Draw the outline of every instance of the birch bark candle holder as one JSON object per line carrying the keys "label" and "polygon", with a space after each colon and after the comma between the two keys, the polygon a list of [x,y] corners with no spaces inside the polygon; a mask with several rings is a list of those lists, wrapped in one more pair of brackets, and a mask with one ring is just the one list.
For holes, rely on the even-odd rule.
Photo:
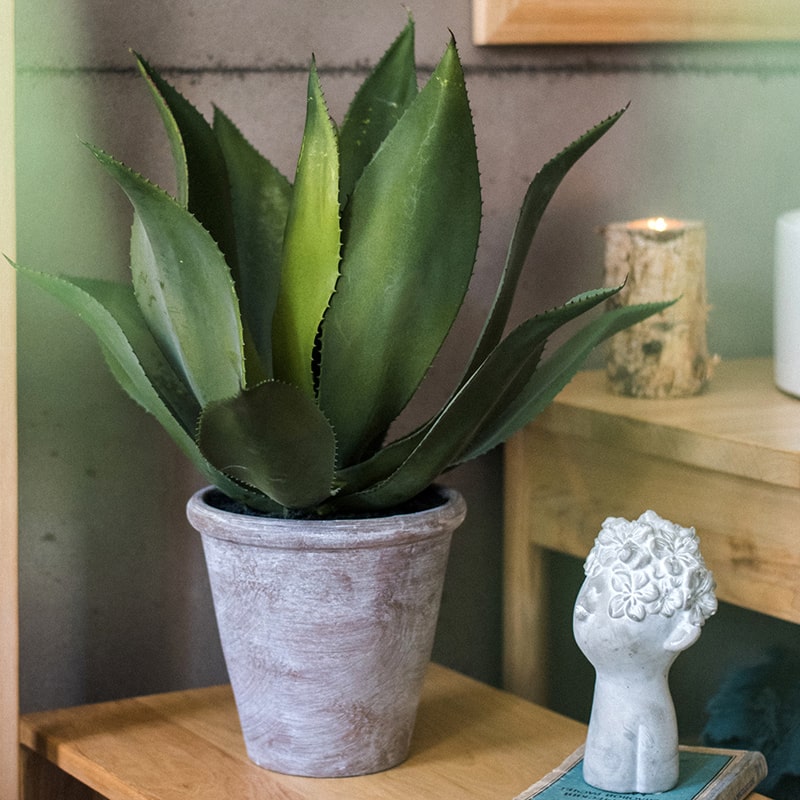
{"label": "birch bark candle holder", "polygon": [[703,222],[656,218],[609,224],[600,230],[605,240],[605,284],[611,286],[626,282],[625,288],[612,300],[617,306],[679,298],[672,306],[611,338],[608,344],[606,368],[611,390],[616,394],[645,398],[688,397],[702,392],[710,379],[714,360],[708,353],[706,337],[708,310],[705,276],[706,237]]}

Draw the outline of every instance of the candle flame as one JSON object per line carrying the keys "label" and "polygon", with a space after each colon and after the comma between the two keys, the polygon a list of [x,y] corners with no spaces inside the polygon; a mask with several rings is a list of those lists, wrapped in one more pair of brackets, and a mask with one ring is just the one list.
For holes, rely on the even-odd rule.
{"label": "candle flame", "polygon": [[657,218],[649,219],[647,222],[647,227],[651,230],[662,232],[667,229],[668,225],[667,221],[662,216]]}

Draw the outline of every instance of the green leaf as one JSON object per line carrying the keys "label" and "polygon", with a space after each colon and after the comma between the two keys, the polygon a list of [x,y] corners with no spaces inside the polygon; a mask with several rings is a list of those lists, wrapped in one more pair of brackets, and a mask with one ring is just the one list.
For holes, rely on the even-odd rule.
{"label": "green leaf", "polygon": [[231,497],[256,507],[264,507],[264,501],[214,468],[201,454],[191,435],[199,408],[166,361],[148,331],[129,286],[91,279],[69,278],[31,270],[12,263],[19,274],[48,293],[81,318],[96,335],[109,368],[121,386],[132,399],[152,414],[205,478]]}
{"label": "green leaf", "polygon": [[472,374],[502,338],[520,275],[527,259],[531,244],[545,210],[563,179],[579,158],[613,126],[626,110],[622,109],[585,133],[552,159],[537,173],[527,190],[510,243],[502,275],[490,314],[487,319],[465,375],[465,378]]}
{"label": "green leaf", "polygon": [[340,203],[345,204],[364,169],[388,134],[416,96],[418,92],[414,53],[414,22],[410,17],[408,23],[358,90],[351,103],[340,129],[341,172]]}
{"label": "green leaf", "polygon": [[[186,433],[193,437],[200,414],[200,407],[196,399],[168,362],[149,330],[137,303],[133,289],[130,285],[95,279],[73,277],[68,280],[76,289],[80,289],[102,305],[114,319],[133,350],[149,382]],[[130,370],[120,371],[120,358],[111,351],[107,343],[101,338],[101,345],[110,368],[120,384],[133,396],[136,390],[134,386],[126,389],[126,381],[130,380]],[[80,299],[82,295],[76,295],[76,299]]]}
{"label": "green leaf", "polygon": [[338,197],[339,167],[336,132],[328,114],[315,66],[312,62],[308,85],[308,99],[306,120],[284,240],[280,289],[273,324],[274,375],[279,379],[299,387],[311,398],[316,392],[312,363],[317,334],[339,276],[340,244],[340,230]]}
{"label": "green leaf", "polygon": [[347,465],[362,459],[379,443],[389,425],[408,402],[424,376],[457,315],[471,277],[480,226],[480,190],[475,142],[464,79],[455,46],[452,41],[430,80],[387,137],[358,182],[345,212],[342,273],[322,328],[319,402],[337,433],[341,464]]}
{"label": "green leaf", "polygon": [[335,441],[332,429],[312,399],[296,387],[276,381],[269,381],[247,390],[236,397],[210,405],[202,413],[198,439],[201,450],[212,463],[239,482],[255,487],[285,507],[299,509],[320,503],[331,495],[334,475]]}
{"label": "green leaf", "polygon": [[609,310],[590,322],[558,348],[534,374],[516,400],[507,406],[500,417],[494,420],[492,426],[482,431],[460,457],[459,463],[472,459],[494,448],[527,424],[544,409],[569,382],[595,347],[615,334],[672,305],[676,300],[619,307]]}
{"label": "green leaf", "polygon": [[137,299],[149,329],[174,368],[190,388],[201,405],[236,394],[242,385],[243,373],[242,334],[237,301],[227,264],[210,235],[191,214],[168,195],[97,148],[89,146],[93,153],[127,195],[135,210],[131,244],[131,266]]}
{"label": "green leaf", "polygon": [[[505,410],[526,387],[537,368],[548,337],[564,325],[590,310],[618,292],[621,287],[590,291],[574,298],[566,304],[537,316],[520,325],[499,344],[433,420],[414,434],[386,448],[369,461],[351,470],[345,470],[337,477],[346,484],[342,492],[342,503],[371,507],[374,502],[394,504],[421,491],[446,469],[456,463],[475,438],[492,429]],[[377,485],[354,498],[346,498],[358,484],[366,486]]]}
{"label": "green leaf", "polygon": [[532,374],[517,398],[504,409],[498,405],[499,415],[494,415],[472,432],[472,439],[453,460],[446,458],[447,438],[458,430],[457,420],[436,421],[445,429],[437,433],[437,425],[433,426],[421,444],[388,479],[376,486],[341,500],[351,509],[372,510],[390,506],[415,495],[432,482],[441,471],[474,458],[494,448],[536,417],[556,396],[580,368],[588,354],[603,340],[670,305],[666,302],[623,307],[608,311],[589,323],[562,346]]}
{"label": "green leaf", "polygon": [[238,264],[238,291],[245,328],[250,332],[261,361],[268,375],[272,375],[272,324],[280,283],[281,259],[284,233],[292,194],[291,184],[271,163],[257,152],[225,114],[215,108],[214,130],[223,152],[230,178],[233,213],[237,240]]}
{"label": "green leaf", "polygon": [[148,86],[154,99],[168,139],[172,155],[176,179],[176,198],[182,206],[188,207],[189,201],[189,174],[186,151],[182,135],[176,119],[164,95],[165,91],[174,95],[174,90],[161,78],[142,56],[133,52],[138,67]]}
{"label": "green leaf", "polygon": [[147,81],[165,126],[175,163],[178,185],[177,196],[179,203],[185,206],[211,234],[224,254],[235,276],[237,268],[236,243],[227,172],[222,152],[211,127],[200,112],[143,58],[135,54],[140,71]]}

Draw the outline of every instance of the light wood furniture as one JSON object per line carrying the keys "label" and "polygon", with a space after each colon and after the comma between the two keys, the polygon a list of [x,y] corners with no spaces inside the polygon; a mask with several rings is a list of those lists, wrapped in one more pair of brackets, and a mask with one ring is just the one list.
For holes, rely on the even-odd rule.
{"label": "light wood furniture", "polygon": [[795,0],[654,0],[486,0],[473,0],[473,41],[480,45],[560,43],[599,43],[720,40],[791,40],[800,38],[800,7]]}
{"label": "light wood furniture", "polygon": [[[14,798],[17,788],[17,721],[19,709],[18,668],[17,513],[16,333],[16,304],[14,274],[0,255],[0,798]],[[13,0],[0,0],[0,253],[13,257],[15,252],[16,216],[15,211],[14,107],[14,7]]]}
{"label": "light wood furniture", "polygon": [[[507,449],[509,685],[530,694],[539,673],[530,631],[542,629],[533,614],[545,593],[538,580],[544,547],[584,556],[606,513],[639,514],[644,496],[663,514],[696,523],[724,599],[800,622],[800,597],[795,586],[800,546],[794,542],[792,523],[800,514],[800,403],[771,389],[771,363],[755,360],[721,365],[707,396],[685,400],[642,401],[608,395],[600,373],[582,373],[539,420],[516,437]],[[480,800],[512,798],[559,763],[584,740],[584,726],[509,693],[495,689],[433,664],[428,673],[409,760],[388,772],[348,779],[305,779],[264,771],[247,760],[229,687],[214,687],[24,715],[20,729],[23,800],[156,800],[242,798],[265,800]],[[756,530],[755,519],[767,520]]]}
{"label": "light wood furniture", "polygon": [[800,402],[773,388],[771,360],[755,359],[720,363],[705,395],[685,399],[644,400],[611,395],[603,371],[580,373],[541,416],[506,445],[505,687],[540,703],[546,698],[543,662],[548,586],[544,562],[547,549],[585,558],[606,516],[636,517],[649,507],[666,518],[697,528],[705,558],[717,581],[719,599],[798,624],[800,616]]}
{"label": "light wood furniture", "polygon": [[24,800],[93,800],[104,797],[114,800],[207,800],[312,800],[480,800],[512,798],[558,764],[582,742],[586,731],[581,724],[434,664],[429,668],[409,758],[402,766],[374,775],[342,779],[310,779],[281,775],[261,769],[247,760],[229,687],[216,687],[31,714],[21,718]]}

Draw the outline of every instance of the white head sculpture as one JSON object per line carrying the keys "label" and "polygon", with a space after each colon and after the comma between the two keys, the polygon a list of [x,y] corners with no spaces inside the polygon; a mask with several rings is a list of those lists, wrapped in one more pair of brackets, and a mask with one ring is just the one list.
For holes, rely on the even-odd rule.
{"label": "white head sculpture", "polygon": [[595,668],[597,678],[584,759],[584,779],[593,786],[614,792],[658,792],[672,789],[678,781],[678,755],[677,724],[667,682],[669,669],[680,651],[687,649],[699,636],[702,625],[717,609],[713,578],[704,563],[695,531],[665,520],[649,510],[634,521],[617,518],[607,518],[585,563],[586,578],[575,603],[573,625],[576,642]]}

